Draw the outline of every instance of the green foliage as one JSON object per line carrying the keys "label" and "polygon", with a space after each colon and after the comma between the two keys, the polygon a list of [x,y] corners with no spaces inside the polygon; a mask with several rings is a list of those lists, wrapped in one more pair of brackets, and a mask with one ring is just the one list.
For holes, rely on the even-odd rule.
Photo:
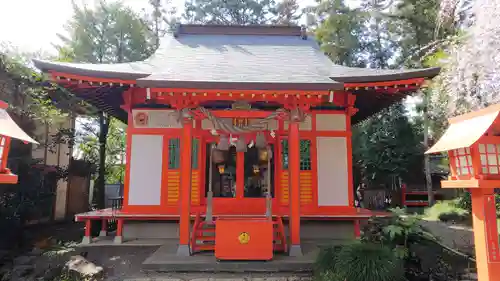
{"label": "green foliage", "polygon": [[58,47],[60,53],[66,56],[65,60],[70,60],[80,62],[103,63],[118,62],[139,61],[148,57],[152,52],[154,47],[151,41],[153,35],[141,18],[130,9],[119,2],[109,2],[101,1],[97,4],[95,9],[91,9],[85,6],[81,7],[75,4],[73,6],[73,17],[68,23],[66,28],[69,36],[58,35],[64,44]]}
{"label": "green foliage", "polygon": [[164,0],[149,0],[149,3],[153,10],[151,14],[146,15],[146,24],[149,30],[152,34],[154,38],[154,47],[155,49],[159,47],[161,37],[165,35],[175,24],[179,20],[175,17],[176,9],[171,6],[171,0],[162,1]]}
{"label": "green foliage", "polygon": [[299,6],[297,0],[281,0],[273,6],[270,10],[270,12],[273,16],[270,23],[281,25],[297,25],[303,13],[300,11]]}
{"label": "green foliage", "polygon": [[406,258],[407,256],[409,247],[414,243],[421,241],[422,237],[428,235],[422,228],[418,222],[418,217],[414,215],[402,215],[402,209],[392,209],[394,215],[384,218],[371,218],[364,227],[362,233],[361,240],[366,242],[379,243],[383,244],[398,252],[402,257]]}
{"label": "green foliage", "polygon": [[185,2],[185,9],[184,18],[191,23],[228,25],[233,24],[247,25],[252,24],[263,24],[268,22],[268,16],[272,7],[273,2],[270,0],[252,0],[248,1],[238,0],[191,0]]}
{"label": "green foliage", "polygon": [[[105,178],[107,183],[113,184],[122,182],[124,177],[124,159],[125,153],[126,131],[125,129],[126,125],[115,119],[111,119],[108,131],[106,146],[106,159],[105,166],[106,176]],[[91,163],[99,163],[99,127],[96,125],[97,121],[90,118],[78,119],[78,126],[81,128],[76,137],[77,145],[76,149],[79,153],[78,157]]]}
{"label": "green foliage", "polygon": [[321,247],[317,257],[315,261],[314,268],[315,273],[334,272],[335,268],[335,259],[337,254],[340,250],[342,246],[331,246]]}
{"label": "green foliage", "polygon": [[[118,63],[143,60],[148,57],[157,46],[157,40],[165,31],[166,11],[160,1],[151,1],[154,11],[152,18],[155,22],[145,21],[129,8],[118,2],[110,2],[100,1],[94,9],[74,5],[74,16],[67,24],[68,37],[60,36],[63,41],[63,45],[59,46],[60,57],[67,61],[102,63]],[[99,170],[96,186],[97,193],[96,200],[98,206],[103,204],[104,188],[105,182],[112,183],[120,182],[123,177],[124,167],[122,159],[124,154],[125,144],[125,128],[117,120],[113,120],[102,111],[97,114],[88,116],[77,126],[76,139],[76,150],[80,153],[79,157],[94,163]]]}
{"label": "green foliage", "polygon": [[329,281],[339,281],[350,280],[354,281],[358,280],[363,281],[367,280],[374,281],[392,281],[403,280],[404,274],[403,263],[401,259],[396,256],[396,253],[389,248],[379,243],[363,242],[356,241],[352,243],[341,246],[333,246],[322,248],[316,260],[315,267],[316,278],[320,280]]}
{"label": "green foliage", "polygon": [[55,168],[49,169],[41,165],[36,165],[36,160],[25,157],[18,161],[10,161],[15,162],[14,171],[18,176],[19,180],[17,184],[0,185],[0,231],[4,234],[0,242],[0,249],[21,247],[24,247],[23,242],[24,235],[23,229],[29,221],[52,219],[55,197],[55,193],[58,180],[67,176],[65,169]]}
{"label": "green foliage", "polygon": [[398,177],[408,182],[412,176],[416,177],[423,174],[414,175],[410,171],[418,170],[422,162],[423,148],[420,141],[421,137],[418,128],[408,121],[403,104],[395,104],[395,105],[377,114],[376,118],[368,120],[353,129],[353,153],[354,165],[358,166],[363,172],[366,178],[364,179],[374,184],[381,184],[387,186],[393,185],[394,178]]}
{"label": "green foliage", "polygon": [[454,203],[457,207],[465,210],[469,212],[473,211],[472,210],[472,203],[471,196],[470,192],[462,192],[460,196],[455,199],[455,203]]}
{"label": "green foliage", "polygon": [[357,242],[343,246],[335,258],[335,273],[338,277],[338,281],[346,280],[353,281],[395,281],[404,280],[404,272],[402,260],[398,258],[390,248],[378,243],[361,243]]}
{"label": "green foliage", "polygon": [[424,215],[426,220],[432,220],[434,221],[444,219],[444,220],[451,219],[454,217],[458,218],[459,217],[467,218],[470,214],[470,212],[463,208],[458,205],[463,204],[467,204],[460,199],[456,199],[452,201],[450,200],[440,201],[435,204],[431,207],[427,208]]}
{"label": "green foliage", "polygon": [[[463,192],[452,202],[455,208],[456,206],[457,210],[462,212],[471,213],[472,211],[472,203],[471,196],[470,192]],[[500,217],[500,195],[499,193],[495,193],[495,198],[497,213],[497,217]],[[459,211],[459,216],[461,213]]]}
{"label": "green foliage", "polygon": [[451,211],[449,212],[441,213],[439,216],[439,220],[445,222],[464,222],[470,219],[470,215],[468,213],[464,213],[457,211]]}
{"label": "green foliage", "polygon": [[337,64],[349,66],[364,66],[365,64],[362,54],[363,47],[361,42],[363,26],[365,21],[365,16],[357,10],[349,8],[343,0],[331,0],[327,1],[322,1],[315,7],[311,9],[318,19],[317,26],[315,30],[315,35],[323,51]]}

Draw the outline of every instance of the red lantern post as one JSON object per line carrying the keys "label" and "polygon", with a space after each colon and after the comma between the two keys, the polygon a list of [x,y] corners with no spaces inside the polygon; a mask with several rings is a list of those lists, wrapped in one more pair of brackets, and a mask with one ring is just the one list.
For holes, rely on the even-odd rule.
{"label": "red lantern post", "polygon": [[499,240],[497,226],[495,199],[495,193],[494,189],[500,187],[500,103],[481,110],[455,117],[449,120],[450,126],[442,137],[427,153],[448,152],[451,174],[448,180],[442,181],[442,188],[466,188],[471,192],[473,225],[477,268],[479,281],[489,281],[498,280],[500,273],[500,257]]}

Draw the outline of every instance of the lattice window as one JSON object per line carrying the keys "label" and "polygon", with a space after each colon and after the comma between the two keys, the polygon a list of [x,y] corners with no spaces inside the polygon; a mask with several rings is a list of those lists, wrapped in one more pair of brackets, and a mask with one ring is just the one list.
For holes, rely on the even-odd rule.
{"label": "lattice window", "polygon": [[281,140],[281,153],[282,169],[287,170],[288,168],[288,159],[289,161],[288,152],[288,141],[286,140]]}
{"label": "lattice window", "polygon": [[470,148],[462,148],[454,150],[454,159],[456,167],[457,175],[471,175],[474,173],[472,165],[472,160],[470,152]]}
{"label": "lattice window", "polygon": [[168,168],[171,169],[179,169],[180,165],[180,140],[178,139],[169,139],[169,147],[168,145],[169,151],[168,150],[169,161]]}
{"label": "lattice window", "polygon": [[[303,139],[304,140],[300,140],[300,170],[304,171],[308,170],[311,170],[311,154],[310,150],[311,144],[311,140]],[[289,160],[288,151],[288,140],[284,139],[281,142],[281,155],[282,167],[284,170],[288,169]]]}
{"label": "lattice window", "polygon": [[192,142],[192,168],[194,169],[198,169],[199,157],[198,153],[199,151],[199,140],[195,138],[194,138]]}
{"label": "lattice window", "polygon": [[311,144],[311,140],[300,140],[300,170],[305,171],[311,170],[311,154],[310,150]]}
{"label": "lattice window", "polygon": [[[180,167],[180,140],[176,138],[177,139],[169,139],[169,169],[179,169]],[[194,138],[192,142],[192,168],[194,169],[198,169],[199,161],[199,140],[195,138]]]}
{"label": "lattice window", "polygon": [[485,174],[500,174],[500,154],[499,156],[500,148],[500,144],[479,144],[479,150],[481,161],[482,172]]}

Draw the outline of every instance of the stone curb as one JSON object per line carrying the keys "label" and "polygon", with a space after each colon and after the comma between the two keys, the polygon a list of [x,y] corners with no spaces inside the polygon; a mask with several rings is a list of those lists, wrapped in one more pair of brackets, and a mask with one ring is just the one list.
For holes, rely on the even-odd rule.
{"label": "stone curb", "polygon": [[311,281],[314,279],[310,276],[304,277],[293,276],[291,277],[259,277],[251,278],[253,277],[243,278],[212,278],[214,277],[208,278],[188,278],[184,279],[176,278],[164,278],[160,277],[142,278],[125,278],[120,281]]}

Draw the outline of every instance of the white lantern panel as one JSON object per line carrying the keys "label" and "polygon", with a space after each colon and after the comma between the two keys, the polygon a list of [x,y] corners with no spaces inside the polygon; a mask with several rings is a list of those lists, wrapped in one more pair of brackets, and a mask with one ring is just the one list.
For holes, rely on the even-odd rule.
{"label": "white lantern panel", "polygon": [[486,152],[485,145],[486,144],[479,144],[479,152],[481,153],[485,153]]}

